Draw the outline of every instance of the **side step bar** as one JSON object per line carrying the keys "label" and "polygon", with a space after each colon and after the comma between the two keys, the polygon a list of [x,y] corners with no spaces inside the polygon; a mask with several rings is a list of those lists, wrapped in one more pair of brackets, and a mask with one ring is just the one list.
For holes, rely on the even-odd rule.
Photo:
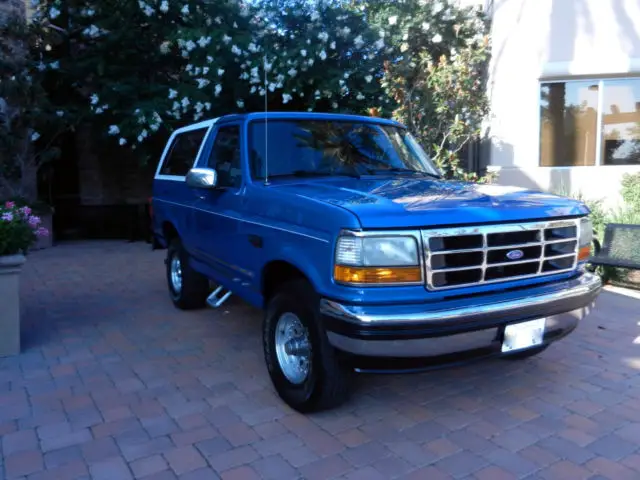
{"label": "side step bar", "polygon": [[209,296],[206,301],[209,306],[213,308],[217,308],[224,304],[229,298],[233,293],[230,291],[226,291],[226,293],[223,293],[224,288],[222,286],[218,286]]}

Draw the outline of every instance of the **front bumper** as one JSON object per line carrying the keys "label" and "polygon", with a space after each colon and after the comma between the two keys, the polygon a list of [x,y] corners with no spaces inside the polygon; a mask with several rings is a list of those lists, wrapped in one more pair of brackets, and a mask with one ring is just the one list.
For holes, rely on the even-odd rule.
{"label": "front bumper", "polygon": [[599,276],[589,273],[584,273],[571,279],[543,286],[479,297],[471,304],[469,299],[456,299],[435,304],[375,306],[349,305],[326,299],[321,300],[320,310],[324,320],[329,340],[335,348],[356,358],[364,357],[372,367],[360,370],[384,370],[386,365],[393,369],[391,360],[402,359],[420,358],[426,367],[435,364],[458,362],[462,360],[485,356],[500,355],[505,325],[546,317],[544,344],[552,343],[570,333],[589,312],[602,288]]}

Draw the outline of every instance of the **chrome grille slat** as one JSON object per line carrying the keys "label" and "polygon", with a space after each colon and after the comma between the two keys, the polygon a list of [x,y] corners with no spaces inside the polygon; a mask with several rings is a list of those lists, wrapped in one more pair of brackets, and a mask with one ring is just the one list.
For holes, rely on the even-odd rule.
{"label": "chrome grille slat", "polygon": [[[426,287],[431,290],[440,290],[490,284],[569,272],[576,268],[577,261],[580,219],[571,220],[480,226],[421,231],[426,271]],[[523,256],[519,259],[510,260],[506,255],[514,250],[521,250]],[[457,243],[467,247],[472,243],[477,244],[476,248],[454,248]],[[500,257],[500,250],[506,254],[503,262]],[[437,257],[437,265],[432,265],[433,257]],[[463,266],[449,266],[456,261]],[[524,241],[513,243],[520,238]],[[433,245],[439,247],[431,251]]]}

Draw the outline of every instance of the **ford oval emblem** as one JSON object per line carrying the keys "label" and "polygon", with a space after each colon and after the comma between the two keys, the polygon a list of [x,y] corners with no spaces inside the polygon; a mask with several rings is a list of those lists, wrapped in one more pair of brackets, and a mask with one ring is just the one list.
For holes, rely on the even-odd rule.
{"label": "ford oval emblem", "polygon": [[506,257],[511,260],[517,260],[521,259],[524,255],[523,251],[519,249],[509,251],[506,255]]}

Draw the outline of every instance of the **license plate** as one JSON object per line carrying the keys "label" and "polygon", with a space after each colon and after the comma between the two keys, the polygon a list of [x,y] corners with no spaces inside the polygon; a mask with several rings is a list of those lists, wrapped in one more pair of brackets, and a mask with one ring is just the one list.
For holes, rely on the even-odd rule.
{"label": "license plate", "polygon": [[507,352],[526,349],[540,345],[543,343],[545,328],[545,318],[505,326],[504,339],[502,345],[502,353]]}

